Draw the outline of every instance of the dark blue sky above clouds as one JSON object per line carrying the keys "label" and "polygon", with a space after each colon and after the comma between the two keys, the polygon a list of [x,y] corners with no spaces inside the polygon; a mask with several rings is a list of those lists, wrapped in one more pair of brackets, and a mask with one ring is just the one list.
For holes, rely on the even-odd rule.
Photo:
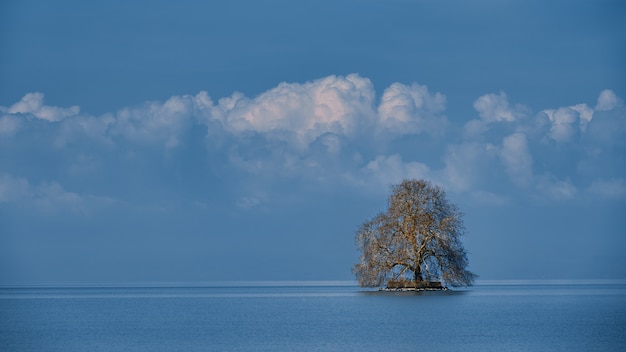
{"label": "dark blue sky above clouds", "polygon": [[192,1],[89,2],[24,0],[0,4],[0,236],[0,283],[53,283],[242,280],[349,280],[357,257],[353,235],[360,223],[384,209],[390,185],[407,177],[425,178],[446,188],[450,198],[464,210],[471,269],[486,279],[624,278],[626,234],[626,70],[626,7],[619,1],[482,1],[478,3],[455,1],[237,1],[203,4]]}

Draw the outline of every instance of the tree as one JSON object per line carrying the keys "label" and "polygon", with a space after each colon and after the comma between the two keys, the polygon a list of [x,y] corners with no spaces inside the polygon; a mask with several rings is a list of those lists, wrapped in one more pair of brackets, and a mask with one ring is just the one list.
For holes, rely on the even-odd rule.
{"label": "tree", "polygon": [[477,276],[466,269],[468,264],[467,255],[460,238],[465,232],[461,213],[457,207],[449,202],[443,189],[427,181],[410,179],[393,186],[388,201],[388,209],[362,224],[356,235],[356,243],[361,253],[360,262],[352,269],[361,286],[380,286],[389,280],[412,280],[416,285],[426,281],[435,281],[440,280],[451,286],[469,286]]}

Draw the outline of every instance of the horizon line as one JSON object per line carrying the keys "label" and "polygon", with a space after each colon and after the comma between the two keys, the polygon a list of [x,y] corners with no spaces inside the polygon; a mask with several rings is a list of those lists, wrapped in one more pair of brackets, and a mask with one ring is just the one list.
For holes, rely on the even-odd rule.
{"label": "horizon line", "polygon": [[[0,283],[0,289],[23,288],[208,288],[233,287],[324,287],[359,286],[357,280],[208,280],[206,281],[161,281],[107,282],[58,282],[24,283]],[[572,285],[576,284],[597,285],[615,285],[626,284],[626,278],[620,279],[596,279],[480,279],[476,280],[473,286],[504,286],[527,285]]]}

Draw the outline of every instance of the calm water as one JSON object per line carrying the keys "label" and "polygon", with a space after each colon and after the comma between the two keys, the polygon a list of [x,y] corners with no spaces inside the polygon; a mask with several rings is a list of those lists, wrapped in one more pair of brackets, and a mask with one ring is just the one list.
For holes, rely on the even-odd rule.
{"label": "calm water", "polygon": [[401,294],[366,291],[351,285],[303,285],[270,283],[266,285],[243,286],[167,287],[78,287],[0,288],[0,351],[626,351],[626,284],[608,283],[583,286],[568,284],[480,285],[464,290],[419,294]]}

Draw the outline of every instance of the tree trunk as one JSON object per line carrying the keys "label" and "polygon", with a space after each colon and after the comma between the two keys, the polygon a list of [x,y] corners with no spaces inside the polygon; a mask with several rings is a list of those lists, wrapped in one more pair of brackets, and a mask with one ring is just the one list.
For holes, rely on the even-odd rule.
{"label": "tree trunk", "polygon": [[418,265],[415,270],[414,273],[414,278],[416,283],[418,283],[422,281],[423,280],[421,271],[421,267]]}

